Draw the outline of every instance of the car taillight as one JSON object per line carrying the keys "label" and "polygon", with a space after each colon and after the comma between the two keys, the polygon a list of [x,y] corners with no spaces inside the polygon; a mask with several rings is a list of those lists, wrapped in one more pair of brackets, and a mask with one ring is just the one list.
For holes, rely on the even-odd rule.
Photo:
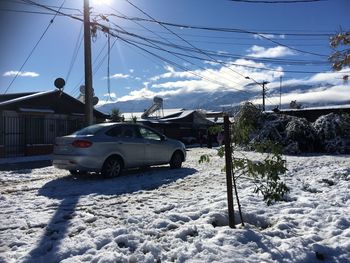
{"label": "car taillight", "polygon": [[72,146],[78,148],[87,148],[91,146],[92,144],[92,142],[87,140],[74,140],[76,141],[72,142]]}

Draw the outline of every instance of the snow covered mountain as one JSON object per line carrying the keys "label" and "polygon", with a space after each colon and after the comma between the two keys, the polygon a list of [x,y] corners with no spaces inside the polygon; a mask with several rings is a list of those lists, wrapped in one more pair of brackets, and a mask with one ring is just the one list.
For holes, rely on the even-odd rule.
{"label": "snow covered mountain", "polygon": [[[164,108],[204,109],[209,110],[221,110],[236,106],[242,102],[248,100],[256,100],[256,103],[261,104],[262,91],[256,89],[253,91],[249,86],[245,86],[249,92],[226,91],[204,92],[195,92],[171,96],[163,97],[164,101]],[[312,92],[320,92],[325,91],[335,86],[330,84],[316,85],[295,85],[291,84],[282,86],[282,104],[284,104],[284,108],[289,107],[289,103],[293,98],[299,101],[300,96]],[[153,99],[149,98],[150,99],[133,100],[111,103],[97,106],[97,109],[105,113],[110,113],[113,108],[119,109],[122,113],[129,112],[141,112],[148,108],[152,105]],[[266,106],[267,109],[275,107],[279,104],[279,88],[271,88],[267,85]],[[346,102],[335,101],[331,96],[328,100],[310,101],[306,100],[301,102],[303,107],[331,105],[350,104],[350,100]]]}
{"label": "snow covered mountain", "polygon": [[[176,108],[197,109],[218,110],[222,110],[223,107],[233,106],[238,104],[243,101],[250,99],[249,94],[241,94],[236,92],[225,91],[221,92],[197,92],[189,94],[183,94],[164,98],[164,108]],[[123,112],[141,112],[148,108],[152,105],[153,99],[145,99],[141,100],[137,100],[109,103],[101,106],[97,106],[97,109],[108,114],[112,108],[116,108]]]}

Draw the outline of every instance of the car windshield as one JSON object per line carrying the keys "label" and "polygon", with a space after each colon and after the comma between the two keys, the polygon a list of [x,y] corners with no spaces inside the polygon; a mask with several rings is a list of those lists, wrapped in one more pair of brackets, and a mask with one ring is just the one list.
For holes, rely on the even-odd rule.
{"label": "car windshield", "polygon": [[72,135],[94,135],[105,126],[100,124],[94,124],[96,125],[92,125],[84,128],[80,130],[73,133]]}

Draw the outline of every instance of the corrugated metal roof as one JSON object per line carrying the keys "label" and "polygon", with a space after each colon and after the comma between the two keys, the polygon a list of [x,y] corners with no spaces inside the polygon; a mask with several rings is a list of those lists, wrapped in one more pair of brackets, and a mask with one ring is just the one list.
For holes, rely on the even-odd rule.
{"label": "corrugated metal roof", "polygon": [[28,95],[22,96],[12,99],[6,101],[0,102],[0,106],[3,106],[18,102],[26,100],[33,98],[42,96],[43,95],[49,94],[57,92],[60,92],[57,90],[51,90],[49,91],[39,92]]}

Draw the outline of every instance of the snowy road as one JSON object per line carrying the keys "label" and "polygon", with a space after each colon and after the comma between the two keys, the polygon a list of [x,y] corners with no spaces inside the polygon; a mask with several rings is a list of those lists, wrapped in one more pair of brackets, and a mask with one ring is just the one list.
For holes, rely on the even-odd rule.
{"label": "snowy road", "polygon": [[[316,262],[322,259],[327,262],[350,262],[350,156],[331,156],[287,157],[288,169],[285,180],[291,191],[286,201],[269,207],[257,196],[252,193],[253,185],[243,179],[238,182],[244,219],[247,223],[245,227],[229,228],[227,216],[225,176],[221,171],[225,161],[217,157],[215,149],[193,148],[188,151],[188,159],[181,170],[171,170],[166,166],[155,167],[145,171],[128,171],[122,177],[113,179],[102,179],[97,176],[72,177],[65,171],[50,167],[13,171],[0,171],[0,262],[222,262]],[[205,152],[212,155],[210,164],[198,164],[199,156]],[[246,153],[254,158],[255,153]]]}

